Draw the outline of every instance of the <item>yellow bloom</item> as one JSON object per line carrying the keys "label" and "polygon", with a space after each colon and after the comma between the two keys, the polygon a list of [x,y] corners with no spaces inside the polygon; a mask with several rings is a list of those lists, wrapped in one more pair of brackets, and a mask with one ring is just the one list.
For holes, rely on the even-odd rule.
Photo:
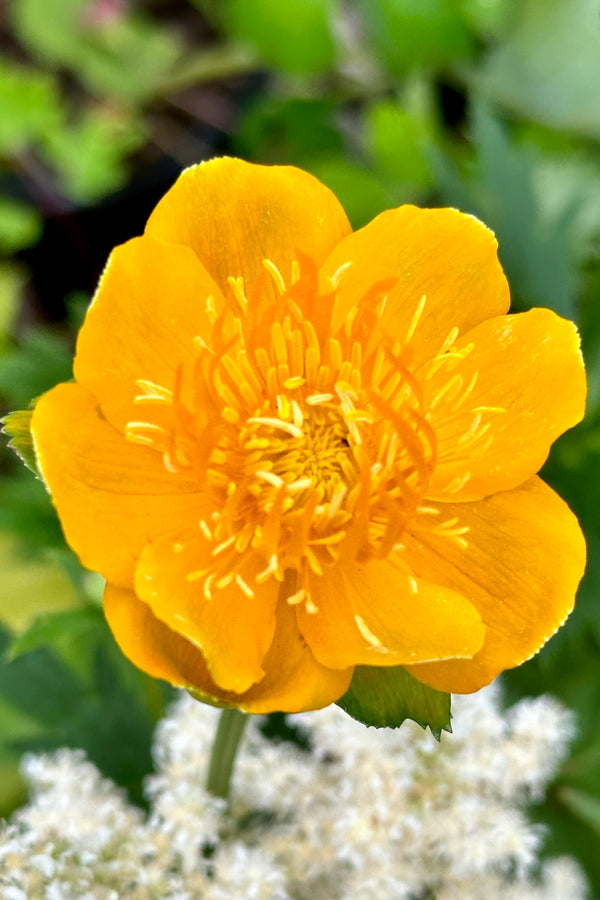
{"label": "yellow bloom", "polygon": [[145,671],[226,704],[254,712],[311,709],[336,701],[347,689],[356,665],[405,666],[418,680],[444,691],[472,692],[537,651],[568,615],[584,565],[584,542],[575,518],[558,496],[536,477],[553,440],[583,417],[585,381],[575,326],[543,308],[508,317],[509,296],[492,233],[475,219],[450,209],[423,210],[408,206],[386,212],[354,234],[340,205],[326,188],[303,171],[220,159],[186,170],[151,215],[145,233],[112,253],[78,340],[73,383],[59,385],[41,398],[33,415],[32,430],[39,468],[54,499],[67,539],[84,564],[106,577],[105,612],[124,653]]}

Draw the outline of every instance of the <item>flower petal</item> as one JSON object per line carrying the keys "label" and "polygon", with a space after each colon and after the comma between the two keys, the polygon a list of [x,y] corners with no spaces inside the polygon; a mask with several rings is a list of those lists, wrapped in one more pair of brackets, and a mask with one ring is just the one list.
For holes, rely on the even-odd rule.
{"label": "flower petal", "polygon": [[438,459],[427,496],[440,499],[477,500],[495,492],[513,488],[537,472],[545,461],[552,443],[558,436],[581,420],[585,409],[586,382],[578,335],[574,324],[546,309],[533,309],[526,313],[495,318],[478,325],[455,344],[458,353],[471,343],[474,347],[464,359],[452,359],[432,371],[431,377],[426,377],[427,365],[422,370],[426,405],[434,404],[429,420],[436,434]]}
{"label": "flower petal", "polygon": [[[253,165],[238,159],[220,158],[187,169],[158,204],[147,223],[146,233],[163,240],[192,247],[199,259],[227,296],[231,294],[227,278],[243,276],[246,287],[250,287],[263,271],[263,260],[268,259],[278,268],[286,283],[290,283],[292,262],[298,249],[320,265],[331,250],[351,229],[343,209],[331,191],[308,173],[292,167]],[[268,287],[276,297],[274,284]]]}
{"label": "flower petal", "polygon": [[277,611],[277,626],[271,647],[264,661],[265,676],[258,684],[249,690],[239,703],[242,708],[251,713],[266,713],[272,711],[297,712],[322,708],[339,699],[348,689],[353,673],[353,668],[334,669],[324,666],[316,660],[298,628],[294,611],[282,598]]}
{"label": "flower petal", "polygon": [[[330,278],[346,264],[351,265],[340,275],[338,293],[334,310],[333,330],[342,327],[352,309],[375,283],[394,277],[398,282],[387,290],[387,300],[381,319],[382,328],[394,340],[405,341],[414,328],[414,337],[411,343],[415,365],[435,356],[453,327],[463,333],[489,317],[504,314],[509,306],[508,286],[497,256],[497,243],[492,232],[475,218],[450,209],[420,209],[407,205],[381,214],[366,226],[343,240],[333,251],[322,267],[322,290],[331,289]],[[413,321],[423,297],[426,297],[418,321]]]}
{"label": "flower petal", "polygon": [[92,395],[76,383],[59,385],[41,397],[33,413],[32,432],[39,467],[59,513],[66,538],[85,566],[102,574],[106,579],[124,587],[131,587],[135,562],[141,550],[152,536],[199,519],[205,506],[205,500],[197,491],[197,485],[167,471],[160,455],[148,448],[130,443],[120,432],[104,420]]}
{"label": "flower petal", "polygon": [[541,480],[535,477],[517,489],[499,493],[478,502],[459,504],[439,504],[440,519],[458,519],[460,524],[469,527],[467,545],[424,529],[403,537],[407,560],[418,576],[437,580],[469,597],[479,612],[487,630],[484,645],[472,660],[460,660],[413,666],[408,669],[417,678],[437,689],[461,693],[476,691],[506,669],[516,666],[537,652],[564,621],[572,609],[576,590],[585,568],[585,543],[576,519],[565,503]]}
{"label": "flower petal", "polygon": [[217,309],[223,302],[221,292],[189,248],[144,237],[133,239],[112,252],[78,338],[74,369],[75,379],[99,399],[103,413],[112,424],[124,429],[128,421],[139,418],[133,405],[134,397],[139,394],[138,379],[144,379],[169,390],[173,389],[178,366],[183,363],[192,364],[195,358],[194,339],[197,335],[210,340],[211,328],[205,301],[212,295]]}
{"label": "flower petal", "polygon": [[215,566],[214,545],[205,539],[197,525],[193,531],[163,537],[147,545],[141,554],[136,571],[135,585],[137,595],[149,605],[154,615],[170,628],[200,648],[214,680],[222,690],[242,693],[264,677],[263,662],[275,630],[275,613],[279,584],[274,578],[261,585],[255,585],[255,577],[265,566],[265,560],[257,555],[250,555],[230,574],[224,570],[205,587],[201,573]]}
{"label": "flower petal", "polygon": [[242,695],[224,691],[214,683],[200,651],[191,643],[156,618],[147,604],[138,599],[134,593],[108,584],[105,589],[104,606],[107,621],[123,653],[138,667],[149,674],[190,690],[202,700],[219,704],[239,706],[248,712],[261,714],[275,711],[294,712],[320,708],[334,702],[347,691],[353,673],[352,669],[338,671],[327,669],[316,662],[298,631],[293,611],[285,602],[278,611],[277,626],[271,647],[265,659],[265,675],[261,682]]}
{"label": "flower petal", "polygon": [[196,689],[214,700],[227,702],[227,698],[212,681],[201,653],[196,647],[155,618],[147,604],[139,600],[131,591],[107,583],[104,594],[104,610],[107,621],[116,640],[124,654],[139,668],[154,677],[163,679],[176,686]]}
{"label": "flower petal", "polygon": [[484,631],[479,615],[469,600],[452,590],[413,576],[396,565],[391,558],[362,565],[351,564],[337,567],[314,579],[311,585],[311,598],[318,611],[308,612],[305,604],[299,604],[297,610],[299,626],[313,653],[323,664],[337,668],[352,665],[400,665],[420,661],[473,656],[482,646]]}

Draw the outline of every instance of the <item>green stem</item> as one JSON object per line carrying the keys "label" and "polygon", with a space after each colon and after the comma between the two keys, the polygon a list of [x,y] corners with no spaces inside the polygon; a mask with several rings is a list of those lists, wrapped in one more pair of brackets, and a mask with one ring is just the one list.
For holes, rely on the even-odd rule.
{"label": "green stem", "polygon": [[237,708],[222,709],[212,749],[207,780],[207,790],[215,796],[227,799],[229,794],[231,777],[239,744],[242,737],[248,716]]}

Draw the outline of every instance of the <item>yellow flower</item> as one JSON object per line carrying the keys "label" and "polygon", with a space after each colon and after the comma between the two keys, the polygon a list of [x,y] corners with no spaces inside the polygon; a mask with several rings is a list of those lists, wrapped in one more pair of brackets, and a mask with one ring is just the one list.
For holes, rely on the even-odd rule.
{"label": "yellow flower", "polygon": [[385,213],[354,234],[337,199],[309,174],[293,168],[257,166],[221,158],[185,171],[150,216],[145,233],[113,251],[78,339],[73,383],[59,385],[39,400],[31,427],[40,470],[54,500],[68,541],[85,565],[106,577],[105,609],[109,624],[125,654],[145,671],[213,700],[255,712],[313,709],[337,700],[348,688],[355,666],[403,666],[421,682],[445,691],[472,692],[537,651],[568,615],[584,566],[584,542],[575,518],[561,499],[536,477],[554,439],[582,418],[586,385],[575,326],[544,309],[508,316],[509,293],[492,233],[475,219],[450,209],[421,210],[408,205]]}

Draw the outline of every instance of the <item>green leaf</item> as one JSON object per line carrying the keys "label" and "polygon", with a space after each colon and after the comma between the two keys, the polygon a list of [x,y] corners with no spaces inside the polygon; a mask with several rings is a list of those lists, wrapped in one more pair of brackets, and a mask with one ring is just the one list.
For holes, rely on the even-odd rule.
{"label": "green leaf", "polygon": [[409,190],[431,186],[432,177],[426,151],[426,139],[422,127],[396,101],[382,100],[371,105],[366,114],[366,141],[376,169],[382,175],[399,183],[405,184]]}
{"label": "green leaf", "polygon": [[516,285],[520,285],[527,305],[541,305],[550,307],[561,316],[574,319],[575,276],[568,241],[564,239],[568,231],[568,215],[561,220],[547,223],[542,222],[541,205],[533,189],[534,161],[524,150],[511,143],[508,134],[483,103],[475,103],[473,107],[473,139],[479,154],[481,180],[484,190],[491,199],[489,224],[496,230],[499,241],[501,257]]}
{"label": "green leaf", "polygon": [[235,0],[230,0],[226,7],[228,28],[234,36],[247,42],[254,47],[267,64],[288,71],[299,73],[310,73],[324,70],[331,66],[334,60],[335,48],[331,32],[331,25],[334,9],[334,0]]}
{"label": "green leaf", "polygon": [[16,734],[0,730],[0,759],[12,750],[40,752],[63,746],[81,747],[105,775],[128,788],[136,800],[142,801],[142,779],[152,770],[151,744],[154,725],[164,711],[165,702],[172,694],[165,686],[135,669],[120,653],[100,611],[88,610],[89,615],[96,618],[83,638],[71,640],[68,665],[63,654],[41,646],[8,662],[2,660],[2,652],[10,643],[10,634],[0,627],[0,726],[4,724],[6,709],[22,723]]}
{"label": "green leaf", "polygon": [[460,177],[448,157],[436,156],[437,173],[446,193],[445,201],[456,207],[475,214],[493,230],[498,238],[500,259],[507,273],[515,306],[522,308],[537,306],[550,307],[564,317],[575,319],[576,274],[571,234],[577,204],[563,204],[559,214],[551,217],[546,214],[547,201],[535,189],[540,151],[517,143],[509,131],[492,113],[486,103],[477,98],[471,108],[472,136],[476,155],[469,179]]}
{"label": "green leaf", "polygon": [[115,96],[131,102],[139,102],[157,91],[162,81],[181,54],[181,45],[175,34],[153,23],[141,14],[116,16],[111,22],[99,24],[90,20],[88,0],[20,0],[10,6],[14,28],[20,39],[33,54],[49,65],[69,67],[92,91],[104,96]]}
{"label": "green leaf", "polygon": [[24,409],[32,399],[36,398],[59,382],[66,381],[72,377],[72,352],[67,342],[58,334],[46,329],[29,332],[18,345],[6,352],[0,360],[0,392],[8,408]]}
{"label": "green leaf", "polygon": [[21,303],[22,290],[28,278],[24,269],[10,261],[0,263],[0,355],[4,353],[15,320]]}
{"label": "green leaf", "polygon": [[517,113],[553,127],[600,138],[600,109],[597,86],[600,82],[600,26],[597,0],[527,0],[518,6],[519,18],[510,37],[489,54],[482,67],[474,73],[473,83],[490,98]]}
{"label": "green leaf", "polygon": [[89,111],[78,122],[68,128],[58,129],[46,136],[42,152],[48,161],[59,170],[67,194],[76,201],[89,203],[119,188],[128,177],[124,158],[138,147],[144,136],[141,128],[136,121],[123,114]]}
{"label": "green leaf", "polygon": [[359,0],[359,5],[377,57],[393,75],[404,75],[407,70],[424,67],[440,68],[452,61],[470,55],[472,48],[472,40],[456,4],[447,0]]}
{"label": "green leaf", "polygon": [[29,144],[36,141],[50,129],[56,127],[62,120],[62,112],[55,82],[49,74],[29,70],[15,66],[10,66],[0,58],[0,152],[8,156],[17,154]]}
{"label": "green leaf", "polygon": [[368,726],[383,727],[398,727],[407,719],[411,719],[424,728],[428,727],[438,740],[442,730],[451,731],[450,695],[427,686],[417,680],[403,667],[381,667],[357,666],[350,687],[346,693],[337,703],[349,715]]}
{"label": "green leaf", "polygon": [[368,168],[349,161],[346,156],[339,154],[307,161],[307,168],[320,180],[332,190],[342,204],[354,228],[360,228],[385,209],[399,205],[400,200],[382,179]]}
{"label": "green leaf", "polygon": [[13,449],[23,462],[34,474],[38,474],[36,457],[30,427],[32,415],[32,410],[13,411],[0,421],[3,426],[2,431],[10,437],[9,447]]}
{"label": "green leaf", "polygon": [[82,601],[72,582],[56,560],[46,557],[33,558],[33,554],[28,550],[27,555],[21,553],[13,535],[0,530],[0,568],[2,579],[0,583],[0,623],[9,626],[14,632],[27,631],[41,614],[47,614],[58,611],[68,610],[81,605]]}
{"label": "green leaf", "polygon": [[600,797],[592,795],[582,790],[565,786],[560,789],[559,794],[560,798],[563,803],[570,811],[599,835],[600,835]]}
{"label": "green leaf", "polygon": [[0,252],[8,255],[37,242],[41,234],[42,228],[42,220],[40,216],[32,206],[4,197],[0,197]]}
{"label": "green leaf", "polygon": [[25,631],[16,637],[8,650],[7,659],[12,660],[23,654],[44,646],[61,649],[61,644],[86,640],[97,628],[98,618],[96,608],[87,606],[74,609],[69,609],[58,612],[47,612],[37,616]]}
{"label": "green leaf", "polygon": [[265,97],[263,93],[243,113],[234,139],[236,152],[244,158],[259,159],[264,162],[280,163],[284,161],[306,167],[316,157],[344,152],[344,139],[335,124],[340,107],[338,103],[326,99]]}

